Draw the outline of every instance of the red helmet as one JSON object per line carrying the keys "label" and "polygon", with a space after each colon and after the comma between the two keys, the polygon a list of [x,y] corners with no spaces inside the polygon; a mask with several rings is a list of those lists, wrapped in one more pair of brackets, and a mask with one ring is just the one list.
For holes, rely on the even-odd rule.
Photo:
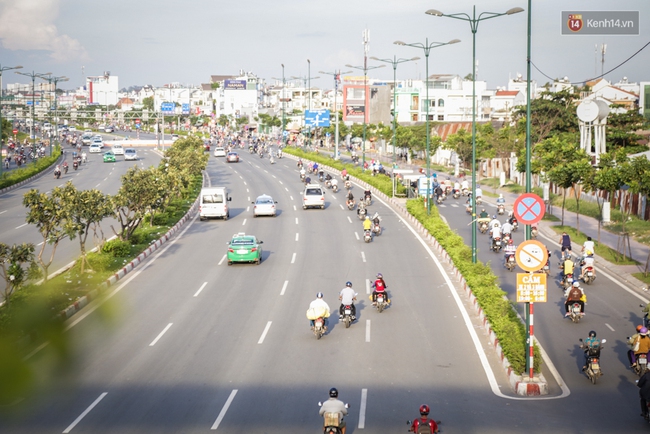
{"label": "red helmet", "polygon": [[515,243],[514,242],[511,238],[508,243],[509,244],[511,245]]}
{"label": "red helmet", "polygon": [[429,414],[430,410],[429,406],[425,404],[422,404],[420,408],[420,413],[422,416],[426,416]]}

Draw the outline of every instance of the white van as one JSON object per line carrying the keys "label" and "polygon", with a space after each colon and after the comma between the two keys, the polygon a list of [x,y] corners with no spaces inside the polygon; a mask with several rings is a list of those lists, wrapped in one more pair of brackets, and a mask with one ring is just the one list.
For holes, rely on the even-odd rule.
{"label": "white van", "polygon": [[229,218],[229,210],[228,203],[232,198],[228,196],[228,193],[226,187],[207,187],[202,189],[200,194],[199,215],[200,220],[213,217],[227,219]]}

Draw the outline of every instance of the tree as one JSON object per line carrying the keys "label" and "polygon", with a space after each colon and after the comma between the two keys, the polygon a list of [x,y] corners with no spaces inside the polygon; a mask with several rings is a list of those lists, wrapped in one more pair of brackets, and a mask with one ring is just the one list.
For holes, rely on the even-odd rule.
{"label": "tree", "polygon": [[230,121],[227,115],[222,114],[218,119],[217,123],[221,126],[224,127],[228,125]]}
{"label": "tree", "polygon": [[121,240],[125,241],[129,240],[134,231],[138,228],[141,223],[150,209],[155,206],[155,202],[158,195],[157,193],[152,193],[156,188],[155,174],[151,169],[144,170],[134,166],[128,170],[126,174],[122,176],[122,184],[118,192],[112,199],[112,207],[121,228],[118,233],[111,225],[112,230]]}
{"label": "tree", "polygon": [[236,124],[239,129],[241,126],[249,123],[249,119],[248,116],[242,116],[236,119]]}
{"label": "tree", "polygon": [[[23,205],[29,208],[26,219],[27,223],[35,225],[43,238],[37,259],[43,270],[45,282],[48,278],[48,270],[53,261],[59,242],[67,235],[64,225],[67,219],[65,200],[66,195],[65,191],[66,187],[55,187],[49,196],[45,193],[41,193],[34,188],[24,195],[23,200]],[[47,245],[52,245],[52,250],[48,261],[45,261],[43,257],[44,251]]]}
{"label": "tree", "polygon": [[38,274],[38,267],[34,259],[35,246],[31,243],[26,243],[10,246],[4,243],[0,243],[0,275],[5,282],[4,299],[5,303],[9,304],[12,294],[21,287],[23,283],[32,278],[35,278]]}
{"label": "tree", "polygon": [[[573,133],[577,139],[578,131],[578,122],[575,101],[579,98],[579,94],[572,88],[562,90],[557,92],[543,91],[539,98],[531,100],[531,143],[535,144],[540,142],[551,136],[561,133]],[[519,134],[525,134],[526,124],[526,107],[524,106],[515,111],[515,117]]]}
{"label": "tree", "polygon": [[155,111],[154,108],[154,100],[153,96],[149,96],[151,97],[147,97],[142,100],[143,108],[148,110],[151,111]]}
{"label": "tree", "polygon": [[[645,151],[648,147],[638,144],[642,137],[635,132],[644,128],[645,119],[636,109],[632,109],[622,113],[615,112],[610,114],[607,119],[606,142],[610,148],[627,148],[627,153],[636,153]],[[620,108],[620,105],[613,105],[609,108],[613,109]]]}
{"label": "tree", "polygon": [[618,149],[600,155],[599,163],[592,175],[585,183],[586,188],[596,193],[596,198],[599,209],[598,241],[600,242],[600,233],[602,225],[603,201],[601,201],[598,192],[602,190],[608,192],[609,201],[613,203],[615,192],[623,185],[622,176],[623,176],[622,167],[627,164],[628,158],[624,149]]}

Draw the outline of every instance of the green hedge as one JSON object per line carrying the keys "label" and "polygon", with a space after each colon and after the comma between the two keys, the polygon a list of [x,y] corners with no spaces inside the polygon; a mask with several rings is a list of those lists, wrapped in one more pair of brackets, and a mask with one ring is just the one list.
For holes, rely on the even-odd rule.
{"label": "green hedge", "polygon": [[[430,216],[426,212],[426,208],[422,199],[414,199],[407,202],[407,210],[422,223],[429,232],[447,252],[471,289],[498,339],[503,351],[514,371],[518,374],[525,372],[527,350],[525,325],[519,319],[511,302],[505,298],[506,294],[499,286],[498,278],[487,265],[480,263],[472,263],[471,247],[467,246],[461,236],[455,232],[440,218],[437,207],[432,207]],[[535,345],[534,358],[535,372],[540,372],[541,366],[541,357],[539,349]]]}
{"label": "green hedge", "polygon": [[29,163],[18,169],[7,172],[3,170],[2,177],[0,180],[0,189],[2,189],[14,185],[27,179],[35,175],[48,168],[53,164],[54,164],[61,154],[61,149],[57,146],[53,148],[53,154],[54,155],[38,159],[37,163]]}

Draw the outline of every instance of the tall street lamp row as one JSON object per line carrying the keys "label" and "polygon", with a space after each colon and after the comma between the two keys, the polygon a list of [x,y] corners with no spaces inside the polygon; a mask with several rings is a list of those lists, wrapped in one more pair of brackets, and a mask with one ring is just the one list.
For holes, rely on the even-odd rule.
{"label": "tall street lamp row", "polygon": [[2,124],[2,98],[3,94],[2,79],[2,72],[9,70],[23,69],[19,64],[18,66],[11,67],[3,66],[5,67],[0,66],[0,178],[2,174],[2,169],[4,161],[2,161],[2,131],[3,131]]}
{"label": "tall street lamp row", "polygon": [[[45,80],[50,84],[54,83],[54,93],[53,106],[55,117],[55,137],[58,145],[58,127],[57,106],[57,96],[56,91],[58,82],[64,82],[69,81],[69,77],[61,76],[57,77],[51,75],[46,77],[39,77]],[[50,152],[50,156],[52,156],[52,140],[50,137]]]}
{"label": "tall street lamp row", "polygon": [[38,76],[38,78],[45,78],[53,73],[49,72],[45,73],[37,73],[33,71],[30,73],[16,72],[14,73],[32,78],[32,120],[30,130],[30,134],[32,137],[32,144],[35,145],[36,134],[35,133],[35,80]]}
{"label": "tall street lamp row", "polygon": [[285,130],[285,92],[286,83],[285,76],[285,68],[284,64],[281,64],[282,70],[282,78],[271,77],[275,80],[282,80],[282,92],[280,100],[282,103],[282,124],[281,129],[282,141],[283,145],[286,145]]}
{"label": "tall street lamp row", "polygon": [[364,66],[354,66],[347,64],[344,66],[351,68],[363,71],[364,77],[364,107],[362,149],[362,170],[365,170],[365,158],[366,138],[366,134],[368,114],[368,105],[369,101],[367,77],[367,71],[384,67],[386,65],[370,66],[370,68],[367,64],[367,58],[364,57]]}
{"label": "tall street lamp row", "polygon": [[342,72],[340,71],[331,72],[319,71],[320,74],[325,74],[334,76],[334,102],[335,124],[335,154],[334,158],[335,160],[339,159],[339,116],[337,102],[337,98],[339,82],[341,75],[349,73],[353,71],[346,71]]}
{"label": "tall street lamp row", "polygon": [[429,114],[429,74],[428,70],[429,62],[428,62],[430,50],[441,46],[453,44],[460,42],[460,39],[454,39],[447,42],[429,42],[427,37],[424,44],[420,43],[406,43],[402,41],[395,41],[394,44],[404,46],[408,46],[423,49],[426,60],[426,77],[425,81],[426,95],[425,105],[426,109],[425,113],[426,119],[426,163],[427,169],[426,178],[427,176],[426,183],[427,188],[426,191],[427,214],[430,214],[431,208],[431,197],[430,164],[430,137]]}

